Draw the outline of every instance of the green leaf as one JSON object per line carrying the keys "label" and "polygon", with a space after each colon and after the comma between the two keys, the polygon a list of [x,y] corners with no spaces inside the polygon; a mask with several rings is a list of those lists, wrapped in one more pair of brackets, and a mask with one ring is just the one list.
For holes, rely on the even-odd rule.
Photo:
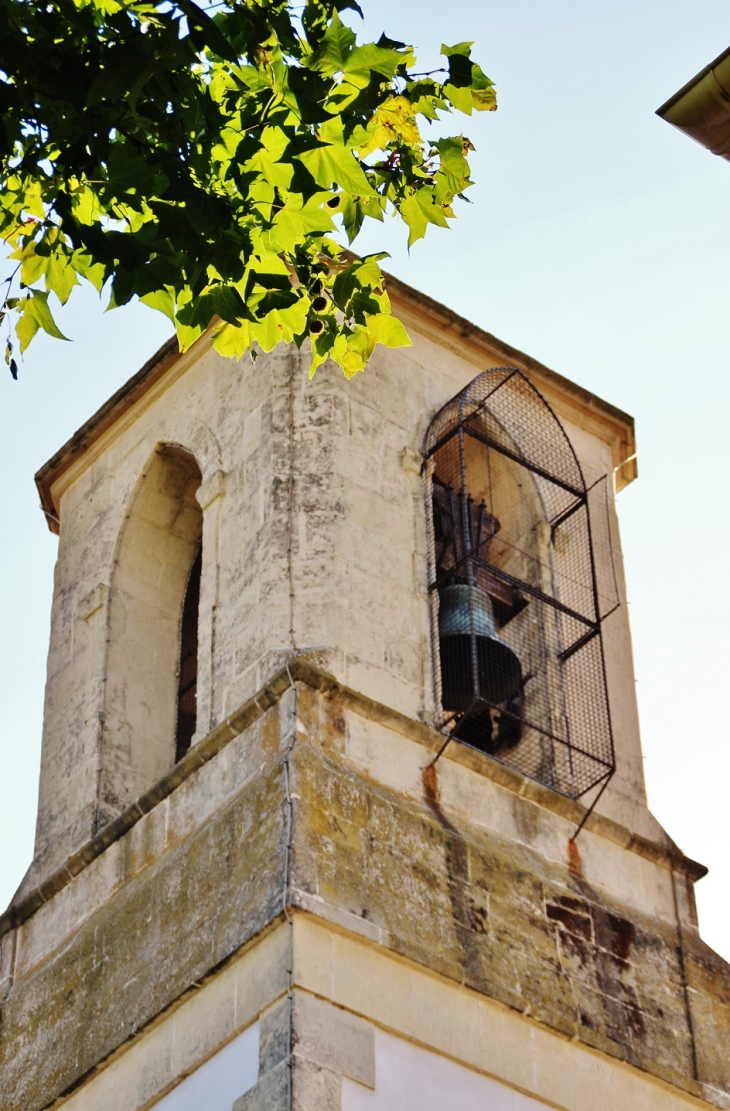
{"label": "green leaf", "polygon": [[290,194],[284,207],[275,216],[272,224],[271,235],[272,245],[276,244],[279,250],[293,253],[297,245],[303,243],[308,234],[316,232],[322,233],[335,228],[333,220],[321,206],[330,194],[317,194],[304,204],[304,197],[299,194]]}
{"label": "green leaf", "polygon": [[378,45],[371,43],[360,46],[356,46],[347,57],[342,67],[343,71],[351,77],[355,74],[367,75],[367,83],[369,83],[370,72],[373,71],[388,79],[392,78],[400,66],[411,60],[412,53],[408,47],[406,55],[395,49],[386,49]]}
{"label": "green leaf", "polygon": [[[236,51],[222,33],[214,20],[192,0],[177,0],[179,7],[185,12],[191,31],[191,36],[198,50],[207,47],[216,54],[230,62],[234,63],[238,60]],[[193,30],[198,31],[197,35],[192,34]]]}
{"label": "green leaf", "polygon": [[332,292],[335,303],[344,312],[348,312],[351,300],[358,291],[369,290],[382,285],[382,272],[378,264],[380,260],[390,256],[382,252],[377,254],[356,259],[345,269],[339,272],[333,283]]}
{"label": "green leaf", "polygon": [[[311,361],[309,369],[309,378],[313,378],[317,368],[332,355],[341,366],[341,359],[346,350],[347,342],[347,337],[343,335],[335,337],[331,331],[327,331],[311,339]],[[334,351],[338,348],[336,357]]]}
{"label": "green leaf", "polygon": [[447,219],[440,205],[434,203],[434,197],[433,190],[425,185],[400,205],[400,213],[410,229],[408,243],[409,248],[418,240],[424,237],[429,223],[435,224],[442,227],[448,227]]}
{"label": "green leaf", "polygon": [[356,40],[356,34],[342,23],[336,10],[335,10],[328,28],[310,64],[310,68],[318,71],[327,76],[331,76],[342,70]]}
{"label": "green leaf", "polygon": [[48,268],[49,260],[48,256],[44,257],[36,253],[34,244],[31,244],[23,253],[21,267],[21,279],[24,285],[30,286],[40,279],[39,278],[45,274]]}
{"label": "green leaf", "polygon": [[74,268],[71,262],[71,258],[59,251],[55,251],[50,255],[45,276],[46,290],[55,294],[62,305],[66,304],[74,287],[79,284]]}
{"label": "green leaf", "polygon": [[144,295],[139,299],[146,305],[161,312],[165,315],[173,322],[175,321],[175,309],[174,300],[170,293],[166,290],[158,290]]}
{"label": "green leaf", "polygon": [[18,322],[16,330],[20,343],[21,355],[25,351],[39,329],[58,339],[67,340],[58,328],[53,318],[47,303],[49,294],[38,290],[33,290],[27,298],[21,300],[19,308],[23,315]]}
{"label": "green leaf", "polygon": [[84,251],[75,251],[71,257],[71,264],[76,273],[90,282],[97,292],[101,294],[107,275],[106,266],[100,262],[95,261],[93,256]]}
{"label": "green leaf", "polygon": [[216,316],[234,325],[248,315],[246,307],[237,289],[233,286],[216,285],[210,288],[203,294],[193,299],[176,313],[176,321],[185,326],[204,330]]}
{"label": "green leaf", "polygon": [[327,190],[331,190],[333,186],[349,193],[364,196],[377,196],[354,153],[340,145],[329,144],[320,146],[296,156],[307,168],[318,185]]}
{"label": "green leaf", "polygon": [[457,178],[467,179],[469,174],[469,166],[467,160],[464,156],[464,139],[460,136],[443,139],[434,144],[439,151],[441,167]]}
{"label": "green leaf", "polygon": [[167,178],[160,174],[159,170],[145,158],[134,153],[133,149],[126,146],[114,148],[109,161],[109,184],[115,191],[128,192],[139,195],[149,192],[162,193],[169,183]]}
{"label": "green leaf", "polygon": [[206,330],[204,326],[200,325],[193,326],[182,323],[177,316],[175,322],[176,335],[178,340],[180,351],[184,352],[190,348],[202,335]]}
{"label": "green leaf", "polygon": [[473,96],[470,88],[458,86],[448,82],[443,88],[444,94],[450,103],[459,111],[467,115],[471,115],[473,107]]}
{"label": "green leaf", "polygon": [[308,301],[303,298],[286,310],[275,309],[267,314],[262,321],[250,325],[250,332],[252,341],[256,341],[266,353],[270,351],[281,341],[290,343],[295,336],[306,329]]}
{"label": "green leaf", "polygon": [[471,48],[474,44],[473,40],[463,42],[451,47],[442,44],[440,53],[449,58],[453,56],[462,56],[470,59]]}
{"label": "green leaf", "polygon": [[344,194],[342,204],[343,226],[347,234],[349,243],[354,241],[366,217],[372,218],[382,222],[386,205],[386,199],[380,196],[363,198]]}

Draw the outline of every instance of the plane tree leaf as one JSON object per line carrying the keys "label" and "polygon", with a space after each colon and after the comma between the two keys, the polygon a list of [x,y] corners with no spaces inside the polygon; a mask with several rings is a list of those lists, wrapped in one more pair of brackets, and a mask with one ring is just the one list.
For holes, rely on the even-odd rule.
{"label": "plane tree leaf", "polygon": [[363,369],[378,343],[394,347],[409,342],[403,326],[393,317],[378,254],[361,260],[344,251],[343,242],[354,243],[364,223],[392,213],[407,227],[409,247],[424,236],[429,225],[449,227],[453,198],[471,186],[468,159],[473,143],[461,135],[429,141],[427,125],[454,110],[470,114],[497,106],[492,83],[471,56],[470,42],[442,48],[445,70],[419,74],[413,48],[384,35],[376,42],[358,42],[355,19],[362,14],[356,0],[231,0],[213,6],[183,0],[0,0],[0,233],[11,275],[3,284],[0,318],[14,327],[21,354],[39,331],[64,339],[48,305],[51,293],[63,305],[84,281],[109,294],[109,308],[137,299],[170,317],[183,350],[212,328],[216,350],[229,357],[269,350],[282,341],[311,346],[313,372],[324,359],[334,359],[349,377]]}
{"label": "plane tree leaf", "polygon": [[16,311],[20,314],[16,327],[16,333],[20,342],[20,350],[22,355],[37,332],[41,330],[55,338],[63,340],[67,339],[59,329],[54,320],[48,305],[48,293],[37,289],[29,292],[27,296],[20,299]]}

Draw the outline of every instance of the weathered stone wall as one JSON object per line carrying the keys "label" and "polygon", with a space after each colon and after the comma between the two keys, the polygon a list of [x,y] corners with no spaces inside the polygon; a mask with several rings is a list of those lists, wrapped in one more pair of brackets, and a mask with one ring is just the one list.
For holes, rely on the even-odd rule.
{"label": "weathered stone wall", "polygon": [[[438,736],[381,706],[356,713],[356,700],[332,685],[318,692],[300,681],[294,691],[283,683],[278,703],[217,749],[215,754],[25,921],[1,937],[5,999],[0,1012],[0,1073],[3,1077],[2,1111],[39,1111],[92,1073],[281,917],[285,901],[290,915],[311,914],[399,959],[521,1015],[543,1028],[721,1107],[730,1105],[730,1065],[722,1047],[730,1041],[730,970],[673,913],[669,862],[644,858],[647,892],[656,873],[651,915],[609,893],[613,885],[600,868],[619,854],[631,865],[636,852],[607,839],[597,818],[582,836],[586,867],[568,854],[566,817],[519,793],[519,776],[495,782],[488,773],[500,765],[479,753],[464,764],[446,754],[418,791],[408,769],[423,772]],[[301,1084],[338,1086],[329,1064],[301,1051]],[[112,862],[117,884],[103,881],[106,854]],[[519,831],[513,839],[501,834],[518,815]],[[478,816],[490,810],[493,827],[488,832]]]}
{"label": "weathered stone wall", "polygon": [[[129,834],[119,843],[122,880],[110,899],[106,891],[95,907],[88,891],[84,918],[69,936],[52,920],[36,943],[36,964],[23,951],[25,938],[7,935],[2,939],[3,953],[15,953],[15,976],[0,1013],[1,1111],[40,1109],[64,1092],[261,931],[282,912],[285,887],[285,824],[283,774],[279,749],[278,711],[273,711],[273,719],[254,727],[238,763],[210,770],[172,813],[151,813],[143,842]],[[207,815],[203,797],[211,786],[218,799],[234,796]],[[241,765],[254,760],[258,767],[254,778],[240,777]],[[26,936],[32,931],[32,920],[25,927]]]}
{"label": "weathered stone wall", "polygon": [[3,1109],[44,1107],[265,926],[280,911],[283,871],[280,776],[262,780],[181,849],[124,891],[62,950],[11,993],[2,1008],[2,1043]]}
{"label": "weathered stone wall", "polygon": [[406,807],[400,799],[356,778],[332,761],[301,749],[296,758],[295,790],[301,795],[301,823],[297,823],[294,884],[304,892],[368,923],[396,952],[538,1019],[551,1027],[679,1084],[693,1075],[692,1047],[681,967],[674,935],[608,904],[582,880],[546,866],[543,858],[521,846],[476,838],[472,830],[457,827],[436,804],[429,810]]}

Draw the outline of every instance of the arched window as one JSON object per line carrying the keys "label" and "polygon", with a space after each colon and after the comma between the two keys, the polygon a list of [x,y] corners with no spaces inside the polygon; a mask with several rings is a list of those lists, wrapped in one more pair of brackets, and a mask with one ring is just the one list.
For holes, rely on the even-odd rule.
{"label": "arched window", "polygon": [[516,368],[486,370],[435,415],[425,439],[432,626],[437,726],[457,739],[482,750],[570,797],[578,797],[612,775],[614,759],[601,634],[602,615],[596,577],[590,499],[578,460],[557,416],[527,378]]}
{"label": "arched window", "polygon": [[180,636],[180,657],[178,671],[178,690],[176,736],[176,761],[180,760],[190,748],[191,741],[196,729],[197,715],[198,645],[198,619],[202,562],[202,547],[198,552],[189,575],[182,612]]}
{"label": "arched window", "polygon": [[198,611],[202,558],[202,512],[195,497],[202,478],[193,454],[172,444],[159,448],[150,460],[134,494],[119,541],[111,585],[108,649],[100,783],[100,820],[113,816],[156,782],[186,752],[195,731]]}

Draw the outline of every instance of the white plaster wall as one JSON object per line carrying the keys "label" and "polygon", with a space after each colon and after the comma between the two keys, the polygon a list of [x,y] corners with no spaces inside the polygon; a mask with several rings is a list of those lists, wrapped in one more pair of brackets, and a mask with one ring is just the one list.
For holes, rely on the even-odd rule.
{"label": "white plaster wall", "polygon": [[381,1031],[376,1031],[375,1040],[376,1068],[376,1085],[373,1091],[347,1078],[343,1078],[342,1093],[342,1111],[460,1111],[536,1111],[549,1105],[521,1093],[497,1081],[472,1070],[452,1060]]}
{"label": "white plaster wall", "polygon": [[256,1084],[258,1077],[259,1024],[255,1023],[252,1027],[237,1036],[222,1049],[178,1084],[174,1089],[153,1105],[156,1111],[230,1111],[234,1101]]}

